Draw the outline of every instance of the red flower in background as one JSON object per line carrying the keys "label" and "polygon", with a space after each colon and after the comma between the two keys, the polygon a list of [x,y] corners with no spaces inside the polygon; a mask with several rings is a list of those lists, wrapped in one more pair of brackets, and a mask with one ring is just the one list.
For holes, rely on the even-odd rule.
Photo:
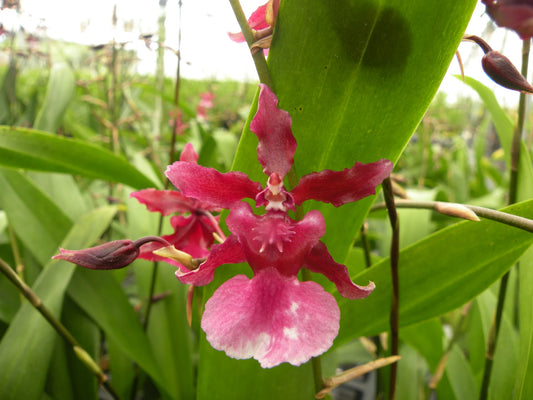
{"label": "red flower in background", "polygon": [[533,0],[481,0],[486,6],[486,10],[490,17],[495,21],[498,26],[508,28],[516,31],[523,40],[533,38]]}

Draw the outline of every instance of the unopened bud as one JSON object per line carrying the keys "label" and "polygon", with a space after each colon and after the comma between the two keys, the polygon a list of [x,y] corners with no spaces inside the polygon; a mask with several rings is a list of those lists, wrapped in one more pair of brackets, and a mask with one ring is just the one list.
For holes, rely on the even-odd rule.
{"label": "unopened bud", "polygon": [[60,248],[60,254],[54,256],[51,258],[65,260],[89,269],[119,269],[125,267],[133,262],[139,254],[139,248],[130,240],[117,240],[94,247],[80,250],[68,250]]}
{"label": "unopened bud", "polygon": [[533,94],[533,87],[521,73],[517,69],[507,57],[491,48],[486,41],[479,37],[474,35],[464,35],[463,40],[475,42],[483,51],[484,55],[482,59],[482,67],[486,74],[496,83],[508,89],[520,91],[526,93]]}
{"label": "unopened bud", "polygon": [[511,62],[509,59],[500,53],[493,50],[485,54],[482,59],[482,67],[485,72],[493,81],[506,88],[523,92],[533,94],[533,87]]}
{"label": "unopened bud", "polygon": [[141,238],[135,241],[127,239],[108,242],[101,245],[90,248],[79,250],[69,250],[60,248],[60,253],[52,257],[54,259],[60,259],[91,269],[98,269],[102,270],[113,269],[119,269],[127,266],[133,262],[138,256],[140,247],[146,243],[155,241],[166,245],[170,245],[167,241],[159,237],[153,236]]}
{"label": "unopened bud", "polygon": [[443,214],[455,217],[461,218],[472,221],[480,221],[480,220],[474,211],[465,206],[461,204],[453,203],[437,202],[434,207],[435,210]]}

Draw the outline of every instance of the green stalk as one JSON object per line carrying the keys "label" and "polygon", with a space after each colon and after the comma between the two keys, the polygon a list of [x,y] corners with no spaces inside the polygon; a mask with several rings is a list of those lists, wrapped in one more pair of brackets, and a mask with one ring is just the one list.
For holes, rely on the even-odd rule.
{"label": "green stalk", "polygon": [[98,365],[96,361],[83,349],[68,330],[52,313],[44,304],[34,291],[27,285],[20,278],[6,262],[0,258],[0,270],[30,303],[50,324],[56,331],[67,343],[71,345],[73,350],[76,355],[82,362],[96,377],[100,383],[109,393],[115,399],[120,399],[118,394],[109,381],[107,377]]}
{"label": "green stalk", "polygon": [[[485,366],[482,384],[479,399],[484,400],[488,398],[488,393],[489,389],[494,356],[496,349],[501,323],[510,272],[509,270],[500,281],[500,285],[495,319],[490,331],[485,362]],[[510,177],[509,193],[508,191],[509,204],[513,204],[517,201],[520,152],[522,137],[524,126],[526,106],[526,98],[524,93],[520,93],[517,125],[512,139]],[[528,39],[523,41],[522,54],[522,63],[521,72],[524,77],[527,77],[530,48],[530,40]]]}
{"label": "green stalk", "polygon": [[[477,216],[498,222],[533,233],[533,220],[507,213],[482,207],[469,205],[455,204],[456,206],[464,207],[474,212]],[[440,211],[439,209],[442,204],[453,204],[455,203],[450,203],[435,201],[426,201],[408,200],[396,199],[395,204],[397,208],[431,209],[436,211]],[[385,202],[372,206],[371,211],[374,211],[386,208]],[[445,214],[459,217],[463,216],[459,214],[455,215],[448,213]]]}
{"label": "green stalk", "polygon": [[[390,253],[391,273],[392,285],[390,319],[391,343],[391,356],[398,355],[399,351],[399,275],[398,271],[399,255],[399,218],[396,210],[391,180],[387,177],[382,184],[384,197],[392,230]],[[394,400],[395,396],[397,371],[397,362],[390,366],[389,400]]]}
{"label": "green stalk", "polygon": [[[250,49],[255,41],[251,28],[250,28],[245,15],[240,4],[239,0],[229,0],[242,32]],[[274,88],[266,60],[262,51],[259,51],[252,54],[252,57],[261,83],[267,84],[273,91]]]}

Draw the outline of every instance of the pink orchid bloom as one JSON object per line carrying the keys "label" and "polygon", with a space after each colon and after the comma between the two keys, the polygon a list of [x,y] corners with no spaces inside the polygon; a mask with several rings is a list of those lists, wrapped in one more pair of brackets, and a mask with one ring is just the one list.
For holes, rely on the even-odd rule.
{"label": "pink orchid bloom", "polygon": [[[253,12],[248,20],[248,24],[253,31],[259,32],[264,30],[269,29],[274,26],[276,20],[279,7],[280,0],[270,0],[262,6],[260,6]],[[245,42],[245,38],[242,32],[237,33],[228,33],[231,40],[238,43]]]}
{"label": "pink orchid bloom", "polygon": [[213,99],[215,98],[215,94],[211,92],[200,93],[200,100],[197,106],[196,113],[198,118],[205,119],[203,120],[207,119],[207,110],[213,108]]}
{"label": "pink orchid bloom", "polygon": [[[185,196],[177,191],[168,190],[144,189],[133,193],[130,196],[135,198],[152,212],[158,212],[165,216],[176,213],[183,214],[189,214],[188,216],[176,215],[171,217],[170,222],[175,232],[169,235],[162,235],[163,239],[178,249],[196,258],[201,258],[207,256],[208,250],[214,242],[213,233],[218,232],[218,217],[213,217],[209,212],[219,211],[219,208]],[[142,245],[139,257],[145,259],[153,261],[164,260],[178,266],[182,266],[176,262],[151,253],[166,245],[157,241]],[[196,165],[198,157],[191,144],[187,144],[180,157],[180,162],[190,163]]]}
{"label": "pink orchid bloom", "polygon": [[522,40],[533,38],[533,0],[481,0],[486,6],[486,10],[490,17],[495,21],[498,26],[508,28],[516,31]]}
{"label": "pink orchid bloom", "polygon": [[[293,220],[286,212],[307,200],[312,199],[340,206],[375,193],[375,187],[390,174],[393,164],[385,159],[369,164],[357,163],[351,168],[340,171],[326,170],[305,175],[290,193],[283,186],[283,179],[292,167],[296,141],[291,130],[291,118],[287,112],[277,107],[278,99],[266,85],[261,85],[257,112],[250,125],[250,129],[259,139],[258,158],[268,178],[266,189],[242,172],[222,173],[193,163],[178,161],[168,167],[166,173],[171,182],[186,196],[193,197],[206,204],[232,210],[225,221],[232,234],[221,244],[213,245],[206,261],[193,271],[180,266],[176,274],[180,282],[200,286],[212,281],[215,269],[223,264],[248,262],[255,275],[250,279],[243,275],[235,276],[220,286],[206,303],[201,325],[213,347],[225,351],[228,356],[239,359],[254,357],[266,369],[284,362],[299,365],[329,349],[338,333],[340,312],[334,297],[313,281],[300,282],[296,276],[302,267],[322,274],[335,284],[341,295],[350,299],[364,298],[374,290],[374,283],[359,287],[351,281],[347,268],[333,260],[325,244],[319,241],[326,229],[324,218],[318,210],[311,211],[300,221]],[[257,207],[265,204],[266,214],[255,215],[248,203],[242,202],[244,198],[255,199]]]}

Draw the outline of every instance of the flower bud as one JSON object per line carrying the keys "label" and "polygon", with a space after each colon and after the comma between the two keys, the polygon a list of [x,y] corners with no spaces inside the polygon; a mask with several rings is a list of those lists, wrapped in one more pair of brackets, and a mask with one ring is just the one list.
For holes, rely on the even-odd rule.
{"label": "flower bud", "polygon": [[523,92],[533,94],[533,87],[516,68],[507,57],[493,50],[485,54],[482,59],[482,67],[485,72],[493,81],[506,88]]}
{"label": "flower bud", "polygon": [[139,246],[130,240],[117,240],[94,247],[80,250],[68,250],[60,248],[60,254],[54,256],[53,259],[60,259],[71,262],[86,268],[93,269],[119,269],[127,266],[133,262],[139,254]]}

